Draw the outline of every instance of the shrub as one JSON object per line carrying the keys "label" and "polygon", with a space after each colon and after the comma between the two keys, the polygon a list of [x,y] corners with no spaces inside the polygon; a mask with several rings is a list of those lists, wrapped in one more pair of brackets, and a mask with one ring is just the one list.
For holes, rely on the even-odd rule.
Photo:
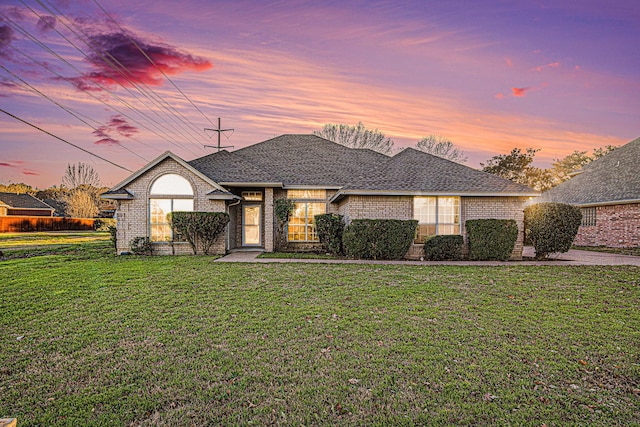
{"label": "shrub", "polygon": [[567,204],[557,203],[539,203],[525,208],[525,223],[526,233],[532,245],[534,246],[536,259],[544,258],[553,253],[560,253],[567,252],[571,247],[579,228],[582,219],[582,215],[579,208]]}
{"label": "shrub", "polygon": [[230,220],[229,215],[224,212],[174,212],[168,215],[175,234],[186,239],[191,246],[194,254],[197,254],[198,245],[202,248],[203,252],[208,255],[211,247],[217,238],[224,230]]}
{"label": "shrub", "polygon": [[415,220],[393,220],[371,219],[360,219],[352,221],[350,225],[345,228],[343,235],[343,246],[346,255],[353,258],[374,259],[400,259],[406,254],[410,247],[414,238],[418,222]]}
{"label": "shrub", "polygon": [[326,250],[335,255],[342,253],[342,240],[345,224],[343,216],[335,214],[322,214],[320,215],[316,215],[314,219],[318,236],[320,241],[324,246]]}
{"label": "shrub", "polygon": [[433,236],[425,238],[424,247],[424,258],[431,261],[454,260],[460,260],[462,257],[462,252],[464,241],[463,236],[459,235],[441,235],[439,236]]}
{"label": "shrub", "polygon": [[469,259],[474,260],[500,260],[505,261],[509,259],[515,245],[518,235],[518,229],[515,220],[487,219],[478,219],[476,220],[468,220],[465,222],[467,231],[469,248]]}
{"label": "shrub", "polygon": [[109,227],[115,227],[116,225],[116,219],[114,218],[99,218],[94,220],[94,229],[97,231],[109,231]]}
{"label": "shrub", "polygon": [[111,225],[107,227],[110,234],[110,241],[115,249],[117,249],[117,229],[115,225]]}
{"label": "shrub", "polygon": [[295,206],[295,202],[290,199],[281,198],[274,201],[274,211],[277,221],[277,248],[280,250],[286,250],[288,247],[288,241],[287,237],[286,226],[292,213],[294,212]]}
{"label": "shrub", "polygon": [[137,237],[132,239],[130,243],[130,250],[132,254],[139,255],[152,255],[153,251],[153,247],[151,242],[148,237]]}

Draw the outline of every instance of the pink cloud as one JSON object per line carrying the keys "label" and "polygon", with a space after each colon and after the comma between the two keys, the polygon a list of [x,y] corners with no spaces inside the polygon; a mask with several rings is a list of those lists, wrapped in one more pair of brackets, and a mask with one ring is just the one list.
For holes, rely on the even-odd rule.
{"label": "pink cloud", "polygon": [[498,94],[494,95],[494,98],[499,99],[503,99],[505,97],[503,93],[496,93]]}
{"label": "pink cloud", "polygon": [[558,68],[560,65],[560,63],[556,61],[556,62],[551,63],[543,65],[538,66],[532,69],[534,71],[540,72],[542,71],[546,68]]}
{"label": "pink cloud", "polygon": [[41,174],[37,172],[29,169],[23,169],[22,174],[25,175],[34,176],[38,176]]}
{"label": "pink cloud", "polygon": [[4,162],[0,162],[0,167],[14,167],[12,168],[18,167],[23,164],[24,164],[24,161],[2,161]]}
{"label": "pink cloud", "polygon": [[108,124],[98,127],[92,134],[101,139],[93,143],[100,145],[100,144],[105,144],[110,145],[119,144],[120,142],[112,136],[113,132],[125,137],[130,137],[139,132],[138,128],[128,123],[128,121],[119,115],[111,117],[107,123]]}
{"label": "pink cloud", "polygon": [[513,95],[513,96],[518,97],[524,97],[526,92],[526,91],[530,90],[530,87],[526,87],[522,88],[512,87],[514,88],[511,88]]}
{"label": "pink cloud", "polygon": [[[130,87],[138,83],[158,86],[162,84],[164,78],[163,74],[174,75],[189,71],[201,72],[214,67],[209,60],[180,51],[172,46],[148,43],[132,35],[122,33],[95,34],[89,37],[89,43],[98,53],[94,54],[87,59],[93,68],[93,71],[78,77],[68,79],[77,87],[84,90],[100,90],[96,85],[112,86],[118,84]],[[152,64],[146,56],[153,60]]]}
{"label": "pink cloud", "polygon": [[505,58],[505,62],[507,66],[507,67],[511,68],[513,65],[512,60],[508,57]]}

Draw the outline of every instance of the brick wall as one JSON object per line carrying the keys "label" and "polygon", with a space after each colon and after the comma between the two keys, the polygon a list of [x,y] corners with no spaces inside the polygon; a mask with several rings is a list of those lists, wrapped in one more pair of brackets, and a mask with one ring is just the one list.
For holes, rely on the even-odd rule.
{"label": "brick wall", "polygon": [[596,226],[581,226],[575,239],[573,244],[584,246],[602,246],[623,248],[634,247],[640,247],[640,203],[633,204],[623,204],[603,206],[596,207]]}
{"label": "brick wall", "polygon": [[350,221],[354,219],[400,219],[404,220],[413,218],[413,198],[410,196],[358,196],[352,195],[346,197],[338,204],[337,213],[344,216],[346,221]]}
{"label": "brick wall", "polygon": [[[206,196],[212,189],[211,185],[186,169],[173,159],[168,158],[163,161],[126,186],[125,189],[135,196],[133,200],[120,200],[116,211],[117,227],[117,253],[128,252],[131,240],[137,237],[149,237],[149,191],[152,184],[156,179],[165,174],[172,173],[180,175],[189,181],[194,191],[194,211],[225,212],[226,206],[224,200],[209,200]],[[168,243],[154,243],[154,253],[161,254],[192,254],[190,244],[181,242],[172,244]],[[223,232],[211,249],[209,253],[224,254],[226,250],[225,234]]]}
{"label": "brick wall", "polygon": [[462,234],[465,239],[465,247],[467,245],[465,222],[470,219],[515,219],[519,230],[518,237],[513,251],[510,260],[521,260],[524,241],[524,206],[528,198],[520,197],[463,197],[461,200],[461,207],[462,213],[461,217],[462,227]]}

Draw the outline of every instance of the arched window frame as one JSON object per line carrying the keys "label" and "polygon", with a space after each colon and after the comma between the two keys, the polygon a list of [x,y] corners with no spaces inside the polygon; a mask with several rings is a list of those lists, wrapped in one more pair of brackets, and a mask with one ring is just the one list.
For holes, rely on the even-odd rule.
{"label": "arched window frame", "polygon": [[167,217],[168,214],[175,211],[194,211],[194,196],[193,185],[188,179],[181,175],[172,173],[168,173],[159,176],[152,181],[149,191],[149,206],[148,219],[150,240],[153,242],[161,242],[174,241],[173,231]]}

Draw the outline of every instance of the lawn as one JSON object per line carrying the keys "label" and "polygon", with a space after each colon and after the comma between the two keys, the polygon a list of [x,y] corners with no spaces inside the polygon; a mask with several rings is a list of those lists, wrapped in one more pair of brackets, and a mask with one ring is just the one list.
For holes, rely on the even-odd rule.
{"label": "lawn", "polygon": [[0,233],[0,250],[19,248],[30,248],[36,246],[67,245],[72,244],[93,242],[109,240],[110,236],[108,232],[80,231],[64,231],[62,232],[41,232],[19,233]]}
{"label": "lawn", "polygon": [[0,416],[18,417],[18,425],[340,425],[602,425],[640,425],[640,269],[636,267],[412,266],[316,264],[213,264],[210,257],[113,257],[104,242],[84,246],[81,250],[0,261]]}

